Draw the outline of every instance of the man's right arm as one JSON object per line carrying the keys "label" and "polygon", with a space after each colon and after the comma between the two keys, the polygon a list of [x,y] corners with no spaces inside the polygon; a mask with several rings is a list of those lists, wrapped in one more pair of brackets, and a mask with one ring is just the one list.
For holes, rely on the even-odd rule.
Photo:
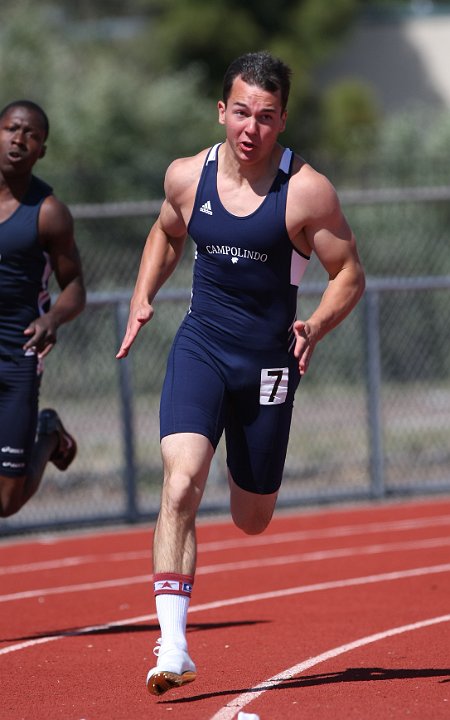
{"label": "man's right arm", "polygon": [[195,155],[187,158],[180,158],[172,162],[167,171],[164,184],[165,196],[160,213],[149,234],[143,252],[138,275],[130,306],[130,311],[126,333],[116,358],[125,358],[141,327],[151,319],[154,313],[152,303],[158,291],[174,270],[182,254],[187,234],[187,227],[194,203],[196,190],[204,161],[208,148]]}
{"label": "man's right arm", "polygon": [[174,270],[181,256],[187,234],[186,227],[181,215],[167,198],[162,205],[160,214],[150,231],[144,247],[134,291],[130,304],[130,310],[127,328],[122,344],[116,357],[120,359],[126,357],[141,327],[153,317],[154,311],[152,305],[154,298],[158,291]]}

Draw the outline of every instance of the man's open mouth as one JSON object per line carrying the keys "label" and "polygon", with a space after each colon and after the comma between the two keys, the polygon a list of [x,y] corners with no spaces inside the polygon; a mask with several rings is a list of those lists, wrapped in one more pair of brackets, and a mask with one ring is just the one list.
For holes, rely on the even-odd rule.
{"label": "man's open mouth", "polygon": [[7,153],[7,157],[11,160],[15,161],[20,160],[24,157],[23,154],[16,150],[12,150]]}

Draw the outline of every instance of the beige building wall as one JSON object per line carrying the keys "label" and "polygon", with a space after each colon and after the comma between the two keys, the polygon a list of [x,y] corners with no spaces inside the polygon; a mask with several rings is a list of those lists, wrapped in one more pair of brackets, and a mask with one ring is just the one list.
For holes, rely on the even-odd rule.
{"label": "beige building wall", "polygon": [[450,108],[450,13],[415,17],[388,21],[362,22],[356,26],[333,57],[317,74],[317,80],[322,87],[327,87],[330,83],[346,78],[356,78],[364,80],[372,87],[383,111],[389,113],[425,105],[435,108]]}

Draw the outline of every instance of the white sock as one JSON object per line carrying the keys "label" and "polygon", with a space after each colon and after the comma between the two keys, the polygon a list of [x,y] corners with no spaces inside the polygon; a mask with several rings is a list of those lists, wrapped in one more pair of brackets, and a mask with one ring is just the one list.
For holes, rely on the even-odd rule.
{"label": "white sock", "polygon": [[158,618],[161,630],[162,644],[175,645],[180,648],[185,650],[187,649],[186,632],[187,615],[190,598],[184,595],[166,594],[160,594],[155,597]]}

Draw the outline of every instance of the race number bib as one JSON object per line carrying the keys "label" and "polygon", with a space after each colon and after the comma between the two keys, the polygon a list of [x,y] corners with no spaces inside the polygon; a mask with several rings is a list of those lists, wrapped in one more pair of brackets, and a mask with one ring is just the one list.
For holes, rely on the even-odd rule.
{"label": "race number bib", "polygon": [[261,371],[260,398],[260,404],[263,405],[280,404],[285,402],[287,396],[289,371],[288,367],[283,368],[263,369]]}

